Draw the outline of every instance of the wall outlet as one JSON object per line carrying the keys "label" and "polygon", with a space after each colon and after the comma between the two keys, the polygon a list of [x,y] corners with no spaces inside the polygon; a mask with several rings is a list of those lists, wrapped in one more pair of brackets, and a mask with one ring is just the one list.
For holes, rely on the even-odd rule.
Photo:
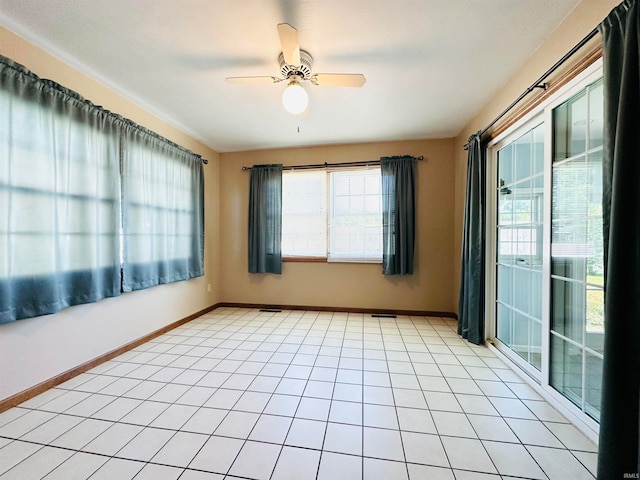
{"label": "wall outlet", "polygon": [[211,292],[211,283],[208,283],[207,286],[207,292]]}

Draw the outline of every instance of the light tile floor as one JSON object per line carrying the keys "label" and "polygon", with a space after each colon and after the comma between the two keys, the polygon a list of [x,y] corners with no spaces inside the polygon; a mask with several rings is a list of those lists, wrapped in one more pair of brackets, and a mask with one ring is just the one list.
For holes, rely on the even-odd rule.
{"label": "light tile floor", "polygon": [[0,479],[213,480],[217,479],[326,480],[354,479],[381,480],[495,480],[507,478],[593,480],[597,458],[595,446],[486,348],[472,345],[457,337],[455,320],[429,317],[374,318],[365,314],[287,311],[275,313],[249,309],[219,308],[34,398],[0,414]]}

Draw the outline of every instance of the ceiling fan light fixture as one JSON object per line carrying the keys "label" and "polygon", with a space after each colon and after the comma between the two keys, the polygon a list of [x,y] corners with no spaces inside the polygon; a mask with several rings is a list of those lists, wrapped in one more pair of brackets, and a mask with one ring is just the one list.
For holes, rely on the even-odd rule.
{"label": "ceiling fan light fixture", "polygon": [[309,100],[307,92],[297,80],[298,79],[293,79],[285,89],[282,96],[282,103],[285,110],[289,113],[294,115],[298,115],[302,113],[307,109]]}
{"label": "ceiling fan light fixture", "polygon": [[286,80],[288,84],[282,95],[283,106],[288,113],[295,115],[300,115],[307,111],[309,100],[307,92],[301,85],[302,81],[307,81],[316,86],[362,87],[366,81],[364,74],[323,73],[312,73],[313,57],[306,51],[300,48],[297,30],[289,24],[283,23],[277,25],[282,50],[278,58],[280,69],[281,77],[263,76],[226,77],[228,83],[244,84],[278,83]]}

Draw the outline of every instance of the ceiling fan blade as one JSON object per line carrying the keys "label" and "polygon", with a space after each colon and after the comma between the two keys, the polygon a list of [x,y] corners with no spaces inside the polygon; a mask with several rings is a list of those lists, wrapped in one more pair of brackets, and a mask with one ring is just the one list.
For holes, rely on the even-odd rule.
{"label": "ceiling fan blade", "polygon": [[287,64],[295,66],[301,66],[300,55],[300,51],[298,37],[298,32],[292,25],[285,23],[279,23],[277,27],[281,45],[283,55]]}
{"label": "ceiling fan blade", "polygon": [[355,87],[361,87],[365,84],[366,80],[365,76],[361,74],[327,74],[319,73],[311,76],[311,82],[316,85],[323,86],[332,86]]}
{"label": "ceiling fan blade", "polygon": [[241,84],[252,84],[273,83],[277,83],[283,80],[283,79],[271,76],[251,76],[249,77],[227,77],[226,80],[228,83]]}

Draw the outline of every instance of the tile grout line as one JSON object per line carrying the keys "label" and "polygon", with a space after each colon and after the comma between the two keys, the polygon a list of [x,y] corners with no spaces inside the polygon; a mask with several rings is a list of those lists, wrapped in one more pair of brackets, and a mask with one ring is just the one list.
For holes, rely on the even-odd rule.
{"label": "tile grout line", "polygon": [[[317,365],[325,340],[334,339],[336,338],[331,334],[337,331],[332,329],[332,323],[336,318],[336,312],[332,313],[331,321],[320,317],[319,312],[315,312],[315,317],[310,324],[305,315],[295,316],[295,323],[291,324],[287,319],[294,320],[292,317],[292,312],[288,312],[286,317],[282,318],[276,327],[269,328],[270,332],[265,332],[261,329],[274,317],[273,315],[267,318],[263,318],[252,309],[242,310],[239,309],[237,314],[234,310],[225,312],[225,316],[215,315],[204,315],[192,321],[194,323],[188,323],[178,328],[170,334],[167,333],[148,343],[146,348],[139,350],[131,350],[136,352],[136,355],[123,357],[122,361],[118,361],[119,356],[111,360],[119,365],[113,365],[110,369],[102,371],[100,370],[94,373],[90,371],[81,375],[91,375],[91,378],[87,378],[82,382],[76,385],[72,383],[66,389],[63,384],[54,388],[65,391],[59,395],[41,403],[29,404],[29,406],[15,406],[25,412],[13,418],[9,421],[4,423],[0,428],[0,437],[9,440],[11,444],[14,441],[24,443],[28,443],[41,446],[42,447],[10,468],[13,469],[25,462],[37,452],[42,450],[42,448],[47,446],[74,452],[69,458],[71,458],[77,453],[81,453],[104,456],[110,458],[135,461],[141,461],[133,459],[126,459],[123,457],[118,457],[118,453],[128,446],[135,439],[147,428],[156,428],[171,432],[174,432],[161,447],[157,450],[156,454],[166,446],[166,444],[172,440],[178,432],[186,432],[183,428],[198,412],[205,408],[221,408],[215,407],[205,407],[206,403],[219,391],[224,390],[223,384],[235,375],[253,375],[252,384],[262,372],[278,352],[278,350],[258,350],[258,347],[267,343],[273,343],[268,341],[271,334],[278,338],[278,344],[280,349],[283,345],[295,345],[296,349],[288,363],[275,363],[279,365],[286,365],[287,369],[294,365],[297,365],[295,358],[296,355],[303,351],[306,341],[316,337],[315,332],[315,327],[323,325],[323,341],[318,345],[314,345],[319,348],[314,354],[315,356],[313,365],[307,365],[301,362],[300,366],[309,366],[311,370],[304,380],[304,386],[302,391],[299,395],[289,395],[299,399],[298,405],[292,417],[285,415],[273,414],[276,416],[280,416],[292,419],[287,432],[289,432],[295,418],[301,402],[303,398],[327,400],[323,395],[322,391],[318,391],[317,396],[305,396],[305,392],[307,388],[312,380],[313,370]],[[400,438],[404,458],[404,462],[407,469],[407,473],[409,476],[409,464],[413,464],[413,462],[408,462],[406,458],[406,454],[402,432],[406,431],[409,432],[413,430],[403,430],[400,425],[400,419],[396,399],[399,392],[396,388],[404,388],[400,385],[394,389],[391,369],[396,369],[395,367],[391,368],[389,364],[390,360],[388,353],[387,347],[384,341],[385,336],[390,336],[387,341],[396,342],[400,340],[403,346],[407,359],[393,361],[406,361],[410,367],[413,373],[411,374],[419,384],[419,389],[415,391],[420,391],[426,403],[426,412],[438,411],[447,412],[451,410],[432,410],[425,397],[425,392],[431,391],[424,389],[418,377],[419,376],[416,370],[416,363],[424,363],[417,360],[419,352],[415,352],[415,356],[411,355],[416,345],[424,345],[429,352],[429,347],[428,338],[438,338],[442,345],[447,347],[453,357],[459,360],[463,360],[460,364],[461,368],[469,375],[472,382],[480,390],[481,394],[469,393],[466,394],[462,393],[456,394],[454,389],[451,388],[450,379],[455,378],[451,376],[451,372],[445,374],[442,368],[443,364],[439,363],[441,359],[437,357],[433,359],[433,363],[440,373],[441,377],[446,381],[452,394],[457,402],[459,400],[457,395],[467,395],[471,397],[485,398],[495,410],[495,404],[490,400],[500,398],[506,398],[515,400],[524,406],[533,417],[531,421],[536,423],[536,425],[543,424],[544,431],[551,434],[551,438],[557,440],[559,446],[548,446],[543,443],[539,445],[522,442],[509,422],[505,422],[512,419],[526,421],[527,419],[516,416],[496,410],[500,419],[507,424],[508,429],[515,437],[519,441],[490,440],[497,443],[501,443],[515,445],[520,445],[524,447],[539,468],[544,471],[536,459],[529,451],[529,446],[534,447],[538,446],[549,450],[560,451],[568,451],[576,462],[586,470],[590,472],[589,468],[577,457],[577,453],[581,452],[589,455],[593,455],[593,451],[586,449],[578,449],[574,450],[570,448],[549,427],[532,409],[533,403],[531,406],[523,401],[524,397],[522,396],[523,392],[518,393],[511,387],[509,382],[503,379],[503,376],[499,375],[498,372],[494,371],[496,362],[488,363],[489,356],[485,355],[480,355],[474,352],[473,357],[479,359],[485,366],[477,368],[485,368],[499,379],[488,378],[482,381],[492,383],[482,386],[486,388],[494,382],[496,386],[502,384],[511,395],[507,396],[497,395],[488,395],[484,389],[477,383],[479,374],[485,375],[480,371],[470,370],[470,368],[475,369],[473,363],[465,362],[464,360],[467,356],[462,348],[456,346],[457,342],[452,342],[456,337],[448,334],[454,331],[448,322],[438,323],[432,323],[426,316],[425,319],[434,330],[435,336],[425,336],[423,330],[419,328],[415,320],[410,316],[403,318],[399,321],[394,321],[394,331],[389,330],[377,320],[376,329],[380,336],[380,341],[385,358],[385,363],[387,367],[386,377],[388,378],[389,382],[395,410],[395,418],[398,424],[398,431]],[[328,399],[329,403],[329,409],[326,420],[324,422],[325,426],[325,430],[323,438],[323,447],[319,449],[308,449],[320,452],[316,477],[320,475],[320,464],[324,451],[328,430],[335,392],[336,385],[341,379],[350,385],[349,374],[345,373],[346,377],[339,377],[340,371],[350,372],[354,372],[358,370],[360,381],[359,385],[362,397],[358,403],[361,408],[360,417],[362,433],[362,437],[361,467],[364,475],[364,469],[365,455],[364,448],[365,416],[365,405],[367,405],[364,392],[367,374],[368,371],[380,373],[375,370],[368,370],[365,366],[365,359],[367,347],[368,335],[370,335],[372,325],[367,324],[363,315],[358,313],[357,318],[353,318],[357,315],[351,315],[351,319],[347,314],[345,319],[341,317],[339,321],[341,326],[340,353],[336,356],[332,354],[331,357],[337,358],[336,374],[332,382],[327,382],[325,378],[321,378],[312,381],[320,383],[332,383],[332,392],[331,399]],[[167,405],[165,410],[173,405],[195,408],[189,417],[185,419],[181,426],[175,428],[171,427],[152,427],[151,423],[161,416],[163,412],[159,413],[154,419],[143,424],[140,422],[136,423],[124,422],[119,421],[128,415],[138,407],[148,401]],[[114,428],[115,424],[129,425],[142,428],[141,430],[119,448],[117,452],[110,456],[98,453],[83,450],[87,445]],[[228,349],[224,357],[218,358],[212,357],[220,362],[227,360],[233,360],[239,362],[222,383],[213,388],[199,385],[200,380],[210,372],[214,371],[217,364],[208,369],[202,368],[193,369],[192,366],[200,361],[195,358],[210,358],[205,356],[218,348]],[[109,427],[90,440],[79,449],[69,448],[52,445],[50,441],[54,441],[74,428],[88,420],[92,420],[100,422],[110,423]],[[30,441],[21,439],[35,430],[57,419],[61,419],[64,417],[72,417],[80,420],[79,422],[63,431],[56,437],[46,443]],[[19,423],[20,419],[31,412],[45,412],[52,415],[44,421],[33,425],[29,425],[30,419],[23,419],[29,427],[26,431],[21,431],[20,435],[10,436],[2,435],[2,429],[15,421],[17,426],[22,424]],[[95,415],[112,405],[117,401],[126,399],[135,402],[140,402],[137,406],[132,409],[128,410],[116,420],[105,418],[96,418]],[[192,380],[200,374],[185,375],[184,382],[174,384],[173,380],[165,381],[150,379],[166,368],[174,368],[182,370],[174,379],[179,377],[189,371],[204,372],[197,381]],[[155,400],[151,399],[169,385],[180,385],[186,389],[172,402],[163,399]],[[137,384],[117,395],[105,393],[101,391],[120,379],[138,380]],[[136,393],[137,397],[127,396],[140,385],[146,383],[156,383],[164,385],[148,395],[145,391],[144,396],[140,397],[137,391]],[[232,388],[231,390],[240,392],[240,395],[233,404],[225,406],[226,414],[217,425],[219,426],[229,414],[232,411],[241,411],[234,408],[245,393],[250,392],[254,392],[249,385],[242,388]],[[189,347],[189,348],[180,352],[170,363],[158,364],[153,365],[152,360],[156,359],[165,363],[169,358],[159,358],[165,355],[170,355],[167,353],[178,346]],[[110,370],[127,363],[138,365],[122,376],[115,376],[108,373]],[[272,390],[263,392],[260,390],[254,390],[258,393],[260,392],[269,394],[269,398],[260,412],[249,410],[249,412],[258,414],[258,421],[265,411],[266,407],[275,394],[278,387],[277,385]],[[484,446],[484,442],[478,435],[477,429],[469,419],[470,412],[465,408],[460,405],[462,414],[464,412],[464,417],[470,425],[475,436]],[[271,473],[273,475],[279,459],[286,444],[286,437],[285,440],[279,443],[259,440],[260,443],[280,445],[281,448]],[[204,395],[198,400],[188,396],[190,391],[194,393],[191,395],[197,395],[197,388],[211,388],[211,392],[206,399],[202,400],[208,391],[203,390]],[[154,368],[144,369],[150,365],[160,368],[144,377],[127,376],[128,374],[140,369],[140,373],[154,370]],[[352,360],[354,352],[346,348],[352,349],[354,345],[358,346],[359,357],[358,358],[360,367],[358,369],[354,368],[355,364]],[[215,347],[205,346],[210,349],[207,354],[203,353],[202,344],[213,339],[219,341]],[[459,436],[455,435],[441,435],[434,421],[434,426],[437,434],[440,440],[444,437],[461,438],[471,438],[464,435]],[[46,410],[48,403],[57,400],[64,408],[58,408],[51,410]],[[152,356],[149,354],[157,354],[147,363],[137,363],[133,361],[136,357],[140,356],[139,360]],[[280,385],[286,374],[286,369],[281,375],[265,375],[272,378],[278,378],[278,385]],[[252,431],[256,428],[257,422],[256,422],[249,433],[243,437],[243,446],[248,442]],[[491,461],[496,471],[498,471],[493,459],[488,453],[485,446],[484,450]],[[76,392],[68,397],[69,401],[65,406],[65,400],[61,397],[72,392]],[[277,330],[285,323],[287,327],[287,333]],[[263,353],[262,358],[258,355],[256,359],[252,359],[252,355],[259,351]],[[108,383],[104,380],[99,380],[107,377],[114,377],[113,381]],[[479,415],[490,418],[495,416],[482,413],[475,413],[475,415]],[[381,426],[373,426],[370,428],[389,430],[387,427]],[[342,359],[349,359],[348,363],[345,360],[345,367],[341,368]],[[206,443],[206,441],[193,456],[191,462]],[[146,464],[161,465],[165,464],[150,461]],[[102,386],[98,391],[93,384],[89,385],[88,382],[94,382],[96,386]],[[262,338],[259,343],[254,344],[258,335]],[[215,435],[215,429],[212,433],[208,434],[208,439]],[[169,344],[173,346],[166,348],[158,345]],[[338,421],[333,423],[348,425],[352,425],[349,423],[344,423]],[[379,348],[375,345],[371,347],[375,352]],[[407,407],[418,410],[424,410],[414,406]],[[198,356],[193,355],[189,355],[189,351],[193,353],[198,352]],[[454,473],[450,461],[449,463],[449,469]],[[566,424],[566,422],[558,422],[550,421],[553,423]],[[241,370],[246,364],[247,372]],[[411,325],[411,329],[407,329],[407,322]],[[109,399],[100,397],[111,397],[111,400],[103,404]],[[379,459],[383,460],[395,462],[395,460],[385,459]],[[255,370],[259,366],[256,364],[261,364],[260,370]],[[85,390],[80,387],[86,383]],[[357,339],[353,338],[357,330]],[[291,342],[287,342],[287,337],[290,337]],[[79,397],[83,397],[77,401],[73,401]],[[55,466],[51,471],[55,470],[59,466]],[[376,341],[373,336],[371,342]],[[419,338],[421,343],[415,341]],[[304,331],[304,336],[299,335]],[[402,372],[396,374],[402,376]],[[265,355],[269,353],[268,359]],[[159,340],[164,338],[164,342]],[[468,356],[470,361],[472,356]],[[486,362],[484,357],[488,357]],[[188,464],[186,467],[181,467],[188,469]],[[198,432],[188,432],[191,433],[200,433]],[[377,458],[375,457],[365,457],[368,458]],[[306,344],[310,346],[315,344]],[[192,357],[197,360],[191,360]],[[346,452],[345,455],[351,455]],[[286,392],[284,395],[289,396]],[[75,394],[79,395],[74,398]],[[190,324],[191,328],[187,328]],[[225,345],[228,341],[229,345]],[[250,370],[253,366],[254,370]],[[453,369],[445,369],[448,371]],[[100,385],[104,382],[104,386]],[[316,392],[308,392],[311,394]],[[97,408],[94,412],[93,408]],[[242,450],[242,446],[238,453]],[[229,465],[233,466],[233,462]],[[129,367],[124,367],[125,370]],[[126,410],[126,407],[121,410]],[[395,428],[390,430],[395,431]],[[67,460],[61,463],[64,464]],[[412,390],[414,388],[408,387]],[[437,392],[438,390],[431,390]],[[447,456],[446,450],[444,450]],[[434,344],[439,345],[440,343]]]}

